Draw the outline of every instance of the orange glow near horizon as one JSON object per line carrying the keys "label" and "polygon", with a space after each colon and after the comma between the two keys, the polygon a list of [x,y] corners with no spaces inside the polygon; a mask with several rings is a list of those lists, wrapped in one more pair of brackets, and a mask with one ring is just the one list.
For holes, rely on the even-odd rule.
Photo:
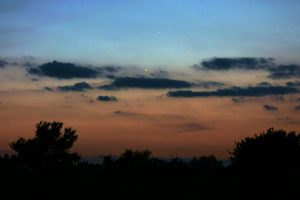
{"label": "orange glow near horizon", "polygon": [[102,102],[90,101],[102,92],[88,92],[83,95],[79,93],[19,92],[13,94],[2,94],[0,121],[0,144],[2,152],[9,152],[9,143],[22,136],[26,138],[34,136],[35,125],[39,120],[56,121],[62,121],[66,127],[74,127],[80,137],[72,151],[77,151],[83,156],[112,155],[118,155],[127,148],[136,149],[143,149],[147,148],[153,151],[154,156],[163,157],[178,156],[187,157],[213,154],[219,158],[228,159],[228,151],[232,149],[234,142],[248,136],[260,133],[271,127],[299,131],[299,126],[292,121],[288,122],[279,119],[289,116],[298,121],[300,117],[285,103],[279,101],[275,103],[281,109],[277,112],[268,112],[262,109],[262,105],[270,101],[270,97],[266,97],[247,99],[242,103],[233,103],[230,98],[203,98],[179,99],[160,96],[167,91],[159,90],[150,90],[146,93],[138,89],[111,92],[120,98],[118,102]]}

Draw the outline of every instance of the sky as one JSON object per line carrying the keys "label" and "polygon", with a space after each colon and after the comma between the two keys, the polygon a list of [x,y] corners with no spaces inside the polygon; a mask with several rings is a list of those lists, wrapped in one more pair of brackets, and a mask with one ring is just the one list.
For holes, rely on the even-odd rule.
{"label": "sky", "polygon": [[267,0],[242,1],[230,0],[221,1],[217,0],[158,0],[154,2],[149,0],[88,0],[46,1],[28,0],[24,1],[10,0],[0,0],[0,34],[1,38],[0,49],[1,54],[8,57],[13,56],[17,57],[27,55],[39,57],[45,59],[57,59],[67,61],[87,62],[93,64],[151,65],[179,67],[191,65],[200,61],[204,58],[218,56],[238,56],[275,57],[283,61],[299,62],[300,44],[299,38],[300,29],[297,25],[300,17],[300,6],[298,0],[290,0],[286,1],[276,0],[271,2]]}
{"label": "sky", "polygon": [[271,127],[299,131],[300,113],[300,39],[300,2],[296,0],[255,0],[251,1],[241,0],[156,0],[88,0],[45,1],[31,0],[0,0],[0,152],[10,152],[9,143],[21,136],[28,137],[33,136],[35,124],[40,120],[58,120],[77,129],[79,136],[75,149],[85,156],[91,156],[109,154],[118,154],[126,148],[142,149],[150,148],[156,156],[188,156],[213,154],[220,158],[225,159],[236,140],[262,132]]}

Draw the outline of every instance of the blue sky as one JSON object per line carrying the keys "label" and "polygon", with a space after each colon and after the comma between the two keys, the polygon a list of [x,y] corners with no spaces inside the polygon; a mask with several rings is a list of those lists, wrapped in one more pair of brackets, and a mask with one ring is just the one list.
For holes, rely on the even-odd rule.
{"label": "blue sky", "polygon": [[231,57],[249,56],[256,57],[273,57],[282,62],[295,63],[299,62],[300,47],[300,27],[299,23],[300,15],[300,2],[295,0],[281,1],[256,0],[250,1],[225,0],[221,1],[213,0],[126,0],[93,0],[87,1],[71,0],[63,1],[55,0],[47,1],[29,0],[25,1],[9,0],[0,0],[0,57],[15,57],[27,55],[33,56],[46,60],[56,59],[63,61],[70,61],[94,64],[107,64],[153,66],[184,67],[199,63],[202,59],[216,56]]}

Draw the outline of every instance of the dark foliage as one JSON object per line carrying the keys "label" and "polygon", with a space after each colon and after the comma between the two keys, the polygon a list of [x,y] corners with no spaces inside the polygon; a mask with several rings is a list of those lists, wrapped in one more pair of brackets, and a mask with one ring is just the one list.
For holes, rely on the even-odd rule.
{"label": "dark foliage", "polygon": [[283,130],[276,130],[272,128],[259,135],[255,135],[254,137],[247,137],[239,142],[236,142],[230,158],[234,170],[236,175],[237,181],[242,187],[240,189],[246,196],[254,198],[281,199],[296,199],[300,197],[300,194],[298,188],[300,183],[298,183],[300,176],[299,170],[300,166],[300,135],[295,132],[287,132]]}
{"label": "dark foliage", "polygon": [[59,167],[71,166],[77,163],[80,159],[77,153],[70,153],[69,151],[78,137],[75,130],[71,128],[65,128],[63,132],[62,131],[63,123],[59,122],[48,122],[42,121],[36,124],[36,134],[34,138],[26,139],[21,137],[16,141],[11,143],[11,148],[17,153],[17,157],[16,157],[20,164],[20,167],[27,172],[41,172],[45,170],[53,169]]}
{"label": "dark foliage", "polygon": [[62,131],[63,124],[59,122],[43,122],[37,123],[36,136],[30,139],[21,138],[10,145],[18,154],[10,156],[6,155],[0,157],[0,173],[2,184],[2,197],[9,195],[9,199],[90,199],[96,197],[100,199],[236,199],[284,199],[295,200],[300,198],[298,190],[300,175],[299,171],[300,163],[300,134],[278,130],[270,129],[260,135],[246,138],[236,143],[230,158],[232,165],[226,167],[212,155],[196,157],[189,159],[183,159],[176,157],[169,160],[154,158],[150,150],[126,150],[118,157],[104,156],[102,164],[92,164],[80,161],[78,155],[69,152],[77,138],[74,128],[66,128]]}
{"label": "dark foliage", "polygon": [[291,166],[300,166],[300,134],[296,134],[296,132],[287,132],[283,130],[276,130],[272,128],[259,135],[255,135],[254,137],[247,137],[239,142],[235,142],[235,147],[231,153],[231,157],[230,158],[233,166],[252,167],[260,168],[262,166],[268,166],[273,168],[278,165]]}

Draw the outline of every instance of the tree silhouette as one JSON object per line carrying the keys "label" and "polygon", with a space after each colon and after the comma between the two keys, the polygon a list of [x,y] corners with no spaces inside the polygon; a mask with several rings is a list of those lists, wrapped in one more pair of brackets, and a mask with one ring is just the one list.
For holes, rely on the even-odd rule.
{"label": "tree silhouette", "polygon": [[207,169],[219,169],[223,168],[222,162],[217,160],[217,158],[215,156],[212,155],[208,156],[195,157],[189,162],[189,166],[192,168]]}
{"label": "tree silhouette", "polygon": [[51,122],[41,121],[36,124],[36,133],[34,137],[29,139],[20,138],[16,141],[11,143],[10,147],[17,152],[17,158],[19,161],[22,168],[27,171],[31,172],[43,170],[47,170],[51,168],[55,168],[62,167],[75,164],[79,162],[80,158],[78,154],[69,152],[74,143],[77,139],[76,130],[72,128],[65,128],[62,132],[63,122]]}
{"label": "tree silhouette", "polygon": [[152,152],[149,150],[135,150],[127,149],[123,152],[125,153],[122,153],[117,161],[117,163],[124,167],[134,168],[145,167],[149,165],[151,161],[151,156]]}
{"label": "tree silhouette", "polygon": [[259,135],[255,135],[253,138],[247,137],[241,141],[235,143],[235,146],[232,152],[230,152],[231,156],[230,159],[233,166],[246,167],[273,167],[277,166],[282,167],[287,166],[285,167],[299,166],[300,162],[300,134],[295,132],[287,132],[283,130],[275,130],[271,128]]}
{"label": "tree silhouette", "polygon": [[236,142],[230,158],[236,177],[238,190],[251,199],[300,199],[299,187],[299,182],[300,175],[299,171],[300,163],[300,134],[295,132],[287,132],[283,130],[276,130],[270,127],[267,131],[253,137],[247,137],[239,142]]}

